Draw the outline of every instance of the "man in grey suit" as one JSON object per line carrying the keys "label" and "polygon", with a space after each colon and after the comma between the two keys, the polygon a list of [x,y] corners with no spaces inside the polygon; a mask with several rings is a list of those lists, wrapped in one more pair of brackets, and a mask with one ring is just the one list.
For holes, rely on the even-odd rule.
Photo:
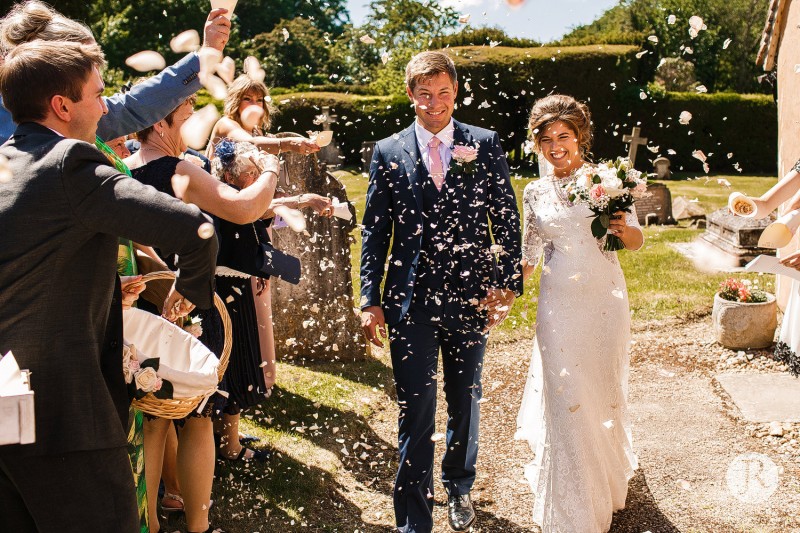
{"label": "man in grey suit", "polygon": [[180,272],[173,291],[174,302],[184,297],[201,308],[211,307],[217,238],[203,240],[197,229],[210,220],[195,206],[185,204],[119,173],[93,145],[99,118],[108,111],[102,96],[103,85],[98,69],[105,63],[98,46],[40,40],[18,46],[7,56],[0,74],[0,92],[18,127],[0,153],[8,159],[13,178],[0,187],[0,354],[11,350],[23,368],[31,369],[31,384],[35,394],[36,444],[0,447],[0,531],[29,532],[133,532],[138,530],[137,507],[120,408],[127,401],[121,357],[109,358],[101,350],[116,283],[117,238],[128,238],[178,255]]}

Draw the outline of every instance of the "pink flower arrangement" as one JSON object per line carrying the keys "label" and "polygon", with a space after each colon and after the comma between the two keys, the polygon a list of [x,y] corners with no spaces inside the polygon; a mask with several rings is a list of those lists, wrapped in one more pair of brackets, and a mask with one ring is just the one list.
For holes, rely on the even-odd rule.
{"label": "pink flower arrangement", "polygon": [[759,303],[767,301],[767,297],[765,292],[757,288],[751,288],[751,283],[747,280],[739,280],[732,278],[728,278],[720,284],[719,294],[722,299],[745,303]]}
{"label": "pink flower arrangement", "polygon": [[606,196],[606,191],[604,187],[600,184],[595,184],[590,190],[590,194],[592,198],[596,200],[600,200],[605,194]]}
{"label": "pink flower arrangement", "polygon": [[474,162],[478,156],[478,148],[473,146],[463,145],[455,145],[452,150],[452,157],[458,164],[464,168],[465,172],[474,172]]}

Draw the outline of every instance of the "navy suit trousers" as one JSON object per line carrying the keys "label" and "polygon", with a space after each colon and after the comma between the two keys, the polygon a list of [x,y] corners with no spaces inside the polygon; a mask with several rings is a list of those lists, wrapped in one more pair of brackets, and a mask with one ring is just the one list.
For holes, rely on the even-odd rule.
{"label": "navy suit trousers", "polygon": [[394,504],[397,527],[402,533],[427,533],[432,530],[434,441],[437,386],[436,378],[439,352],[441,348],[444,383],[443,387],[447,404],[446,450],[442,462],[442,480],[448,492],[454,496],[469,493],[475,478],[475,467],[478,449],[479,401],[482,395],[481,374],[487,336],[478,331],[466,332],[452,330],[428,321],[414,322],[413,316],[407,315],[402,321],[390,327],[390,350],[399,407],[399,465],[394,491]]}

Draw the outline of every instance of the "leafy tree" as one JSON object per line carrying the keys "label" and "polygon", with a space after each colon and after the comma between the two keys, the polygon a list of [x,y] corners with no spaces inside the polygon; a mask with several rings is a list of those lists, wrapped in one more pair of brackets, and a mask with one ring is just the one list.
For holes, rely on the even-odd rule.
{"label": "leafy tree", "polygon": [[[630,44],[634,41],[651,49],[659,61],[671,58],[680,58],[693,64],[697,80],[710,91],[756,92],[760,89],[757,78],[760,73],[755,63],[755,59],[769,0],[621,0],[619,4],[605,12],[599,19],[588,25],[577,27],[558,44],[564,45],[598,43]],[[693,37],[689,34],[689,20],[693,15],[703,19],[705,27]],[[646,39],[652,36],[658,38],[656,43]]]}
{"label": "leafy tree", "polygon": [[511,37],[505,31],[498,27],[482,27],[472,28],[470,27],[458,32],[451,33],[434,39],[432,45],[435,48],[441,48],[463,46],[474,46],[489,45],[493,42],[497,42],[504,46],[525,48],[526,47],[536,47],[541,46],[541,43],[531,39]]}
{"label": "leafy tree", "polygon": [[333,44],[329,35],[316,27],[306,18],[299,17],[289,20],[281,20],[271,32],[259,34],[250,42],[248,47],[255,56],[260,58],[267,74],[266,81],[271,86],[290,87],[300,84],[313,84],[336,83],[342,75],[343,69],[342,65],[333,59],[330,51]]}

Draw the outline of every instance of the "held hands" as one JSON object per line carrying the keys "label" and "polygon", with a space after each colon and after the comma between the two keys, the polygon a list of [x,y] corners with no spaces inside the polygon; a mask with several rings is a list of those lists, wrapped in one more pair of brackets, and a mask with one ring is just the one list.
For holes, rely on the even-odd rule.
{"label": "held hands", "polygon": [[173,322],[180,318],[187,316],[196,306],[184,298],[177,290],[174,283],[163,305],[162,317],[171,322]]}
{"label": "held hands", "polygon": [[136,276],[121,276],[122,306],[123,311],[131,308],[133,304],[138,298],[140,293],[144,291],[146,287],[146,285],[142,280],[141,274]]}
{"label": "held hands", "polygon": [[384,315],[381,306],[370,306],[365,308],[361,312],[361,323],[366,339],[373,344],[379,347],[385,346],[378,336],[383,338],[387,337]]}
{"label": "held hands", "polygon": [[499,324],[507,317],[515,298],[514,292],[509,289],[502,289],[495,288],[487,290],[487,296],[480,301],[478,310],[486,310],[489,317],[489,322],[484,334]]}
{"label": "held hands", "polygon": [[210,11],[204,27],[204,37],[203,46],[213,48],[222,52],[229,39],[231,28],[231,21],[223,15],[227,10],[223,8],[218,8]]}

